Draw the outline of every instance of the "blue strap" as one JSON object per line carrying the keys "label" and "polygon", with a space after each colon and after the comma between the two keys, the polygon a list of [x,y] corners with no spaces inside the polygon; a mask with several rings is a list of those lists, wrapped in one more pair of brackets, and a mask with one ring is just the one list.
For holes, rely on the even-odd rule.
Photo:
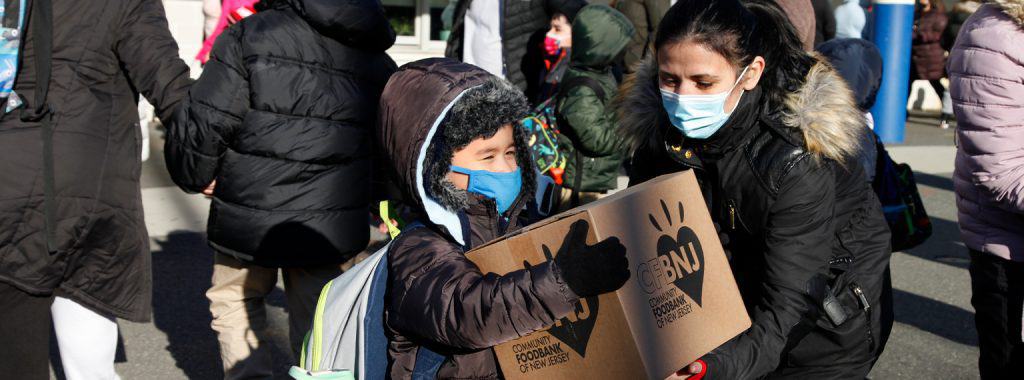
{"label": "blue strap", "polygon": [[[364,320],[365,332],[364,350],[365,354],[364,363],[364,374],[366,379],[382,379],[387,378],[387,372],[388,362],[387,357],[388,340],[385,334],[384,323],[384,309],[386,301],[386,292],[388,281],[388,257],[385,253],[378,265],[371,281],[366,316]],[[425,226],[420,221],[414,221],[403,228],[401,232],[407,232]]]}
{"label": "blue strap", "polygon": [[436,353],[422,346],[418,348],[416,359],[412,376],[412,380],[433,380],[437,378],[437,375],[443,363],[446,361],[447,357]]}

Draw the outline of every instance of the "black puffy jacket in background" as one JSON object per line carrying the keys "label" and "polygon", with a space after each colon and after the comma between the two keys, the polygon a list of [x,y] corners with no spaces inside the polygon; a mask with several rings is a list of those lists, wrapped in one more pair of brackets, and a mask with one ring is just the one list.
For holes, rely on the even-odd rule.
{"label": "black puffy jacket in background", "polygon": [[392,45],[396,37],[377,1],[281,0],[264,2],[262,10],[227,29],[218,37],[209,62],[167,134],[166,162],[174,182],[187,191],[197,192],[217,180],[208,225],[208,242],[216,250],[262,266],[285,267],[340,263],[365,247],[368,240],[367,218],[371,199],[372,137],[378,99],[396,64],[383,52]]}
{"label": "black puffy jacket in background", "polygon": [[[703,357],[709,368],[705,379],[864,379],[884,348],[892,323],[891,290],[888,286],[889,231],[879,204],[855,157],[864,120],[842,79],[824,62],[817,63],[806,75],[804,85],[788,97],[784,113],[765,112],[760,88],[745,93],[727,123],[708,140],[685,140],[669,122],[662,105],[656,79],[658,66],[649,60],[625,86],[620,112],[623,136],[634,146],[630,184],[634,185],[662,174],[691,169],[695,172],[712,217],[729,237],[730,263],[753,326]],[[827,290],[831,290],[849,318],[838,326],[825,315],[822,304]]]}
{"label": "black puffy jacket in background", "polygon": [[[21,121],[22,108],[0,117],[0,281],[34,295],[60,294],[100,313],[134,321],[148,321],[151,313],[151,278],[149,240],[144,221],[140,188],[141,158],[141,135],[137,107],[138,95],[143,95],[155,106],[158,116],[169,121],[191,84],[188,67],[179,57],[179,49],[168,28],[163,6],[160,0],[53,0],[51,79],[47,99],[53,115],[54,195],[53,199],[55,254],[48,253],[45,239],[43,146],[39,123]],[[24,108],[33,108],[37,87],[34,16],[29,10],[14,90],[26,103]],[[10,17],[19,1],[5,0]]]}
{"label": "black puffy jacket in background", "polygon": [[452,31],[447,44],[445,56],[463,62],[464,26],[465,15],[473,1],[502,1],[501,21],[502,53],[504,64],[504,77],[525,92],[527,88],[527,82],[536,76],[542,61],[535,55],[529,54],[529,50],[539,48],[545,32],[550,28],[550,2],[556,0],[459,0],[455,8]]}

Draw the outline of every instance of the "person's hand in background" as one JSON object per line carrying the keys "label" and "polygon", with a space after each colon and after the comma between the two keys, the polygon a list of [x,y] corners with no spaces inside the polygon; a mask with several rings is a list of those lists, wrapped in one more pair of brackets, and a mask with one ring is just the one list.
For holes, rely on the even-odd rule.
{"label": "person's hand in background", "polygon": [[214,193],[214,191],[216,184],[216,180],[213,180],[202,192],[202,194],[208,197],[212,197]]}

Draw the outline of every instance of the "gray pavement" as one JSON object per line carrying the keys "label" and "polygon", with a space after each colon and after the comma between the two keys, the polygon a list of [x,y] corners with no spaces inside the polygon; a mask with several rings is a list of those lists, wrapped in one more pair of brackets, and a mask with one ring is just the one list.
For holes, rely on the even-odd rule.
{"label": "gray pavement", "polygon": [[[919,248],[893,254],[892,265],[896,322],[886,350],[870,376],[875,379],[926,379],[935,378],[976,379],[977,341],[973,324],[966,251],[959,239],[952,183],[953,131],[936,128],[937,120],[926,114],[915,114],[908,125],[906,144],[890,146],[889,150],[897,161],[909,163],[916,171],[921,193],[934,225],[934,236]],[[123,345],[117,364],[118,373],[125,379],[219,379],[221,366],[215,336],[209,326],[211,318],[204,292],[209,287],[212,264],[211,250],[206,246],[204,233],[208,200],[196,195],[185,195],[172,186],[163,164],[160,133],[152,133],[152,157],[144,165],[142,181],[144,203],[153,252],[154,306],[153,322],[142,324],[119,321]],[[281,283],[266,303],[275,347],[287,347],[287,325]],[[287,351],[275,349],[275,365],[282,379],[291,359]]]}
{"label": "gray pavement", "polygon": [[909,163],[914,169],[920,192],[933,224],[933,236],[922,245],[906,252],[894,253],[891,263],[894,291],[894,304],[896,323],[886,349],[872,373],[872,379],[929,379],[933,378],[966,379],[978,379],[977,364],[978,352],[973,310],[970,304],[969,257],[960,239],[951,177],[955,152],[953,144],[954,129],[943,130],[936,127],[938,122],[934,115],[915,113],[910,117],[905,144],[887,147],[895,161]]}

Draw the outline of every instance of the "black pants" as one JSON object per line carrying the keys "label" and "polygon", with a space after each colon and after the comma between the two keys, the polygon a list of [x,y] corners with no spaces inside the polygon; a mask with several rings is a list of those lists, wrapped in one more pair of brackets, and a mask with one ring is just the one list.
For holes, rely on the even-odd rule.
{"label": "black pants", "polygon": [[1022,309],[1024,309],[1024,263],[1004,260],[993,255],[972,250],[971,257],[970,271],[972,286],[972,304],[975,309],[975,317],[980,349],[979,367],[981,379],[1020,379],[1024,374],[1024,343],[1022,343]]}
{"label": "black pants", "polygon": [[0,377],[8,377],[23,379],[49,379],[49,338],[51,326],[50,308],[53,298],[32,296],[0,281]]}

